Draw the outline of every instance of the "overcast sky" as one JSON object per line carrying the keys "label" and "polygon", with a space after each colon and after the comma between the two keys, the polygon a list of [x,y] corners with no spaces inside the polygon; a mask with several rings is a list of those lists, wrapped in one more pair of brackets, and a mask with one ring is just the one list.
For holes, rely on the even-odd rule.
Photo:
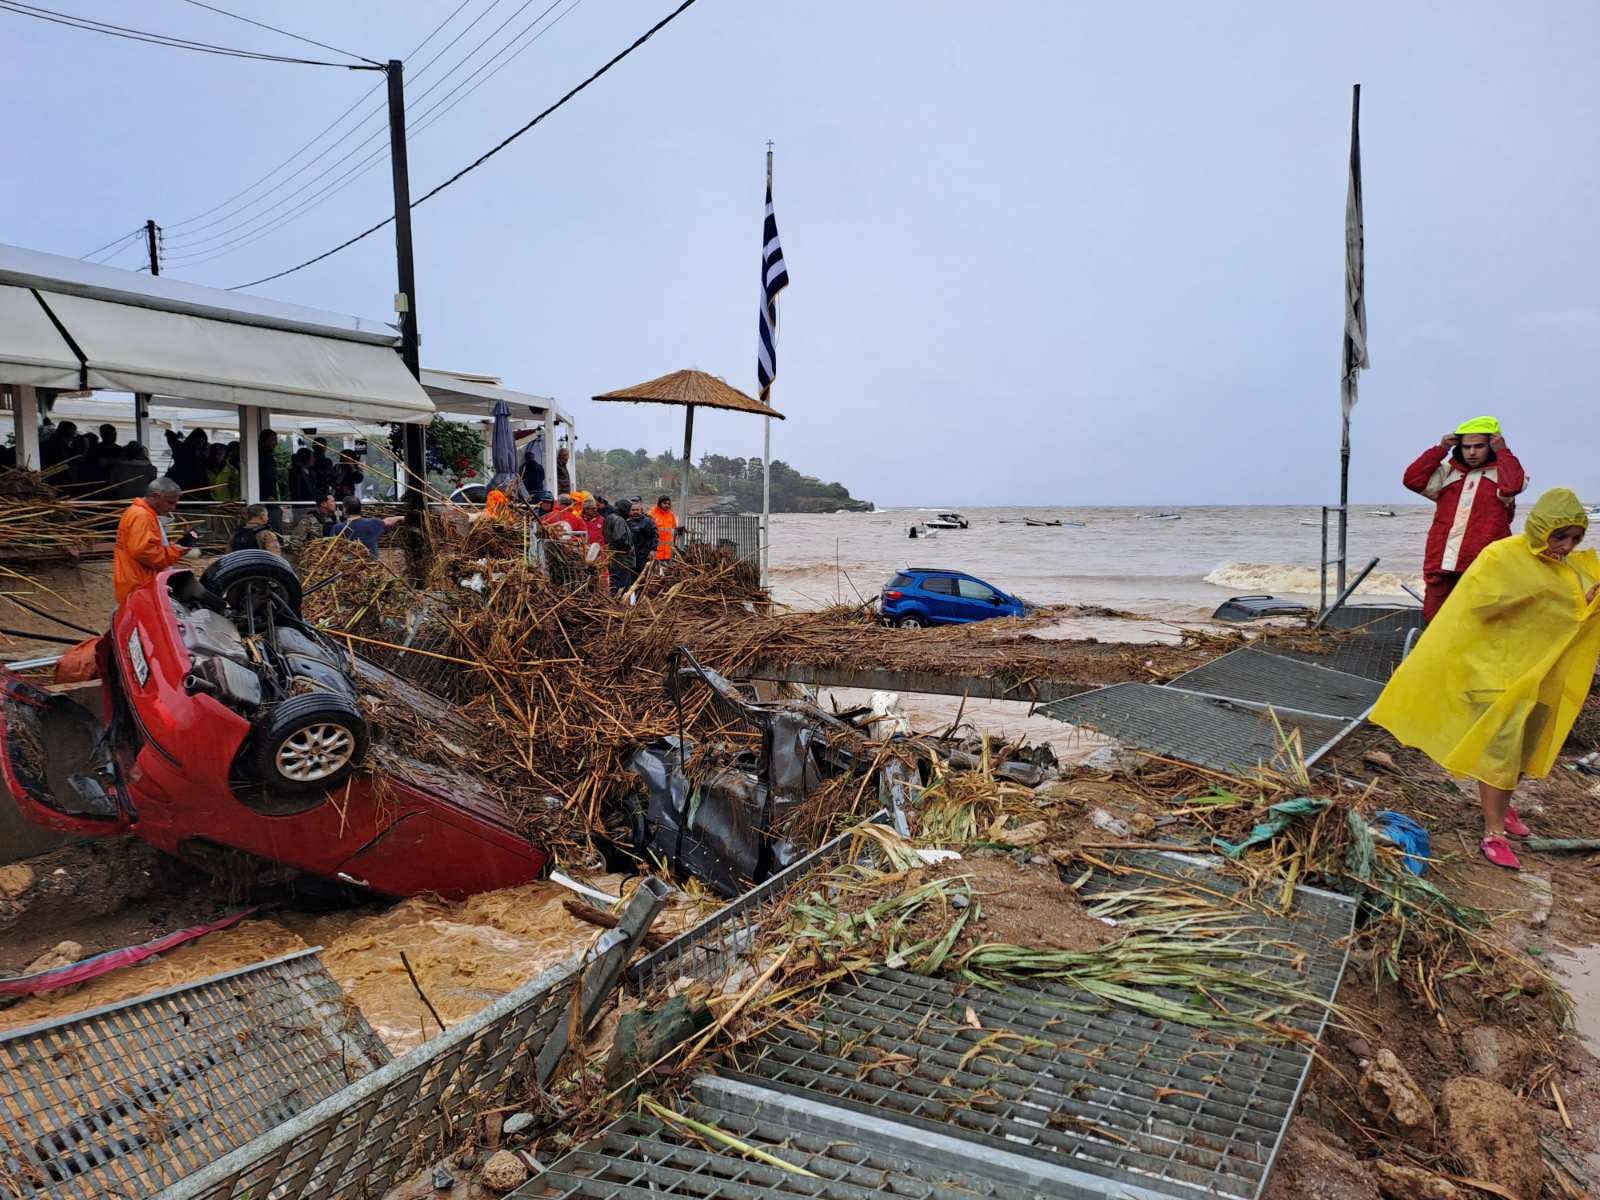
{"label": "overcast sky", "polygon": [[[1600,4],[1575,3],[1139,3],[700,0],[652,41],[537,129],[416,212],[418,303],[425,364],[501,375],[510,387],[554,395],[577,414],[582,441],[655,450],[682,443],[679,413],[590,403],[585,397],[691,365],[753,392],[764,141],[776,142],[776,208],[793,283],[783,300],[774,455],[882,504],[1331,503],[1337,490],[1337,381],[1350,83],[1362,82],[1371,360],[1353,425],[1355,498],[1399,500],[1403,464],[1464,417],[1498,414],[1535,482],[1600,498],[1595,436],[1600,244]],[[373,131],[380,117],[270,196],[309,153],[230,206],[211,211],[290,156],[377,82],[371,73],[255,63],[151,47],[0,13],[8,171],[0,196],[0,241],[77,256],[152,217],[168,228],[169,274],[227,287],[324,251],[393,209],[386,159],[272,234],[201,262],[340,177],[360,154],[285,204],[285,199]],[[671,0],[586,0],[426,130],[425,111],[542,11],[548,1],[472,0],[411,63],[413,193],[420,194],[515,129],[670,10]],[[377,59],[408,55],[460,0],[234,0],[225,6]],[[387,319],[395,289],[390,231],[257,291],[309,305]],[[53,7],[164,32],[290,54],[321,52],[176,0],[62,0]],[[760,421],[715,415],[696,422],[699,449],[759,455]],[[506,29],[454,75],[445,73],[508,16]],[[426,71],[421,66],[475,17],[482,19]]]}

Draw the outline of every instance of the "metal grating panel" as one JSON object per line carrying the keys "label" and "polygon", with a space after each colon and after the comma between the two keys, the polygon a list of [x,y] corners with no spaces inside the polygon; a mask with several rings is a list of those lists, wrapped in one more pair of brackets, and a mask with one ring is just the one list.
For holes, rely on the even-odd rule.
{"label": "metal grating panel", "polygon": [[[1223,700],[1189,694],[1174,688],[1138,683],[1122,683],[1039,706],[1037,711],[1064,723],[1091,728],[1132,747],[1228,774],[1239,774],[1274,764],[1281,752],[1278,730],[1269,714]],[[1346,733],[1353,723],[1330,717],[1279,714],[1277,719],[1285,735],[1298,730],[1303,756],[1311,762]]]}
{"label": "metal grating panel", "polygon": [[986,1180],[968,1170],[943,1166],[878,1145],[794,1128],[778,1114],[749,1115],[717,1104],[691,1104],[679,1110],[811,1174],[812,1178],[749,1158],[651,1118],[624,1117],[581,1148],[560,1158],[546,1173],[512,1194],[512,1200],[559,1197],[604,1197],[690,1196],[710,1200],[744,1200],[759,1197],[827,1196],[830,1200],[873,1200],[885,1194],[916,1200],[1002,1200],[1019,1194],[1001,1182]]}
{"label": "metal grating panel", "polygon": [[[1258,1197],[1309,1066],[1310,1050],[1300,1042],[1255,1043],[1111,1008],[1088,1016],[1062,1010],[1057,1001],[1085,1002],[1086,995],[1061,985],[990,990],[886,970],[836,985],[802,1026],[780,1028],[738,1052],[733,1078],[798,1094],[819,1095],[852,1110],[966,1137],[982,1145],[1066,1163],[1076,1172],[1103,1180],[1104,1195],[1222,1196]],[[1347,956],[1340,940],[1353,928],[1354,904],[1324,893],[1307,892],[1289,918],[1241,909],[1239,926],[1260,939],[1260,962],[1292,975],[1317,996],[1333,997]],[[1326,1018],[1321,1011],[1304,1013],[1299,1022],[1315,1037]],[[1200,867],[1190,881],[1210,892],[1217,878]],[[983,1028],[972,1029],[965,1014],[970,1010]],[[996,1040],[997,1030],[1020,1036]]]}
{"label": "metal grating panel", "polygon": [[1224,655],[1171,681],[1170,686],[1183,690],[1251,702],[1350,719],[1364,715],[1377,700],[1382,685],[1359,675],[1349,674],[1314,663],[1246,647]]}
{"label": "metal grating panel", "polygon": [[1347,636],[1330,641],[1330,650],[1324,654],[1292,649],[1275,651],[1282,656],[1382,683],[1387,681],[1404,656],[1408,631]]}
{"label": "metal grating panel", "polygon": [[[1307,1033],[1307,1041],[1253,1042],[1112,1008],[1085,1015],[1061,1007],[1088,997],[1063,985],[987,989],[895,971],[883,971],[834,984],[803,1017],[732,1053],[720,1075],[696,1080],[695,1102],[680,1110],[812,1175],[768,1165],[643,1116],[624,1117],[513,1194],[516,1200],[557,1197],[639,1200],[661,1195],[730,1200],[819,1195],[847,1200],[885,1194],[940,1200],[961,1196],[1090,1198],[1257,1197],[1264,1185],[1327,1019],[1326,1009],[1309,1007],[1284,1019]],[[1084,882],[1086,897],[1159,883],[1238,903],[1237,916],[1218,920],[1259,942],[1252,967],[1295,982],[1312,995],[1331,1000],[1342,978],[1356,908],[1351,899],[1303,887],[1288,915],[1255,905],[1207,858],[1133,851]]]}
{"label": "metal grating panel", "polygon": [[463,1129],[471,1128],[485,1110],[546,1083],[568,1045],[571,1029],[588,1021],[616,981],[666,896],[666,886],[648,881],[632,898],[617,928],[604,932],[591,948],[546,971],[401,1058],[387,1064],[168,1188],[156,1200],[337,1200],[383,1196],[397,1178],[433,1160]]}
{"label": "metal grating panel", "polygon": [[1410,630],[1422,628],[1422,612],[1421,607],[1377,605],[1345,605],[1328,614],[1324,627],[1331,630],[1360,630],[1369,635],[1403,634]]}
{"label": "metal grating panel", "polygon": [[164,992],[0,1035],[0,1137],[4,1138],[0,1195],[9,1199],[152,1194],[389,1062],[388,1052],[318,959],[312,949]]}

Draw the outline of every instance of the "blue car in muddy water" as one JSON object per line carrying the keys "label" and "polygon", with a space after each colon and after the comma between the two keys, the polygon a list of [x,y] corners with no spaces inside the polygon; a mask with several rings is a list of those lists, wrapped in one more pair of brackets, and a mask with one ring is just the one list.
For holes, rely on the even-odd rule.
{"label": "blue car in muddy water", "polygon": [[884,622],[904,628],[914,628],[932,625],[959,624],[1000,617],[1024,615],[1025,607],[1021,600],[972,575],[949,569],[908,567],[894,576],[883,588],[880,597],[880,611]]}

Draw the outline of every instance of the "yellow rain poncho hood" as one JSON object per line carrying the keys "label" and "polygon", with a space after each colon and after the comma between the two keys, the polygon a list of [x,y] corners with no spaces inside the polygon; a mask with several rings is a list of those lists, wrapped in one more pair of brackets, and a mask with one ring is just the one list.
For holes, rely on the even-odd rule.
{"label": "yellow rain poncho hood", "polygon": [[1600,596],[1590,601],[1585,594],[1600,581],[1600,560],[1592,550],[1575,551],[1559,562],[1542,555],[1552,531],[1569,525],[1588,525],[1583,506],[1569,489],[1554,489],[1541,497],[1526,520],[1526,533],[1492,542],[1474,561],[1379,698],[1369,718],[1449,771],[1509,790],[1522,778],[1548,774],[1589,692],[1600,655]]}

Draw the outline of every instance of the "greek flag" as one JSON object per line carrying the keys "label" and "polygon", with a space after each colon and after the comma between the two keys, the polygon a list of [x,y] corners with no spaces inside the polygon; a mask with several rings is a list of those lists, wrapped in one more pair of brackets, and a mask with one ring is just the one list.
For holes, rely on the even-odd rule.
{"label": "greek flag", "polygon": [[776,343],[777,335],[777,296],[790,283],[777,230],[770,180],[767,185],[762,254],[762,291],[758,355],[758,381],[761,402],[765,403],[777,369]]}

